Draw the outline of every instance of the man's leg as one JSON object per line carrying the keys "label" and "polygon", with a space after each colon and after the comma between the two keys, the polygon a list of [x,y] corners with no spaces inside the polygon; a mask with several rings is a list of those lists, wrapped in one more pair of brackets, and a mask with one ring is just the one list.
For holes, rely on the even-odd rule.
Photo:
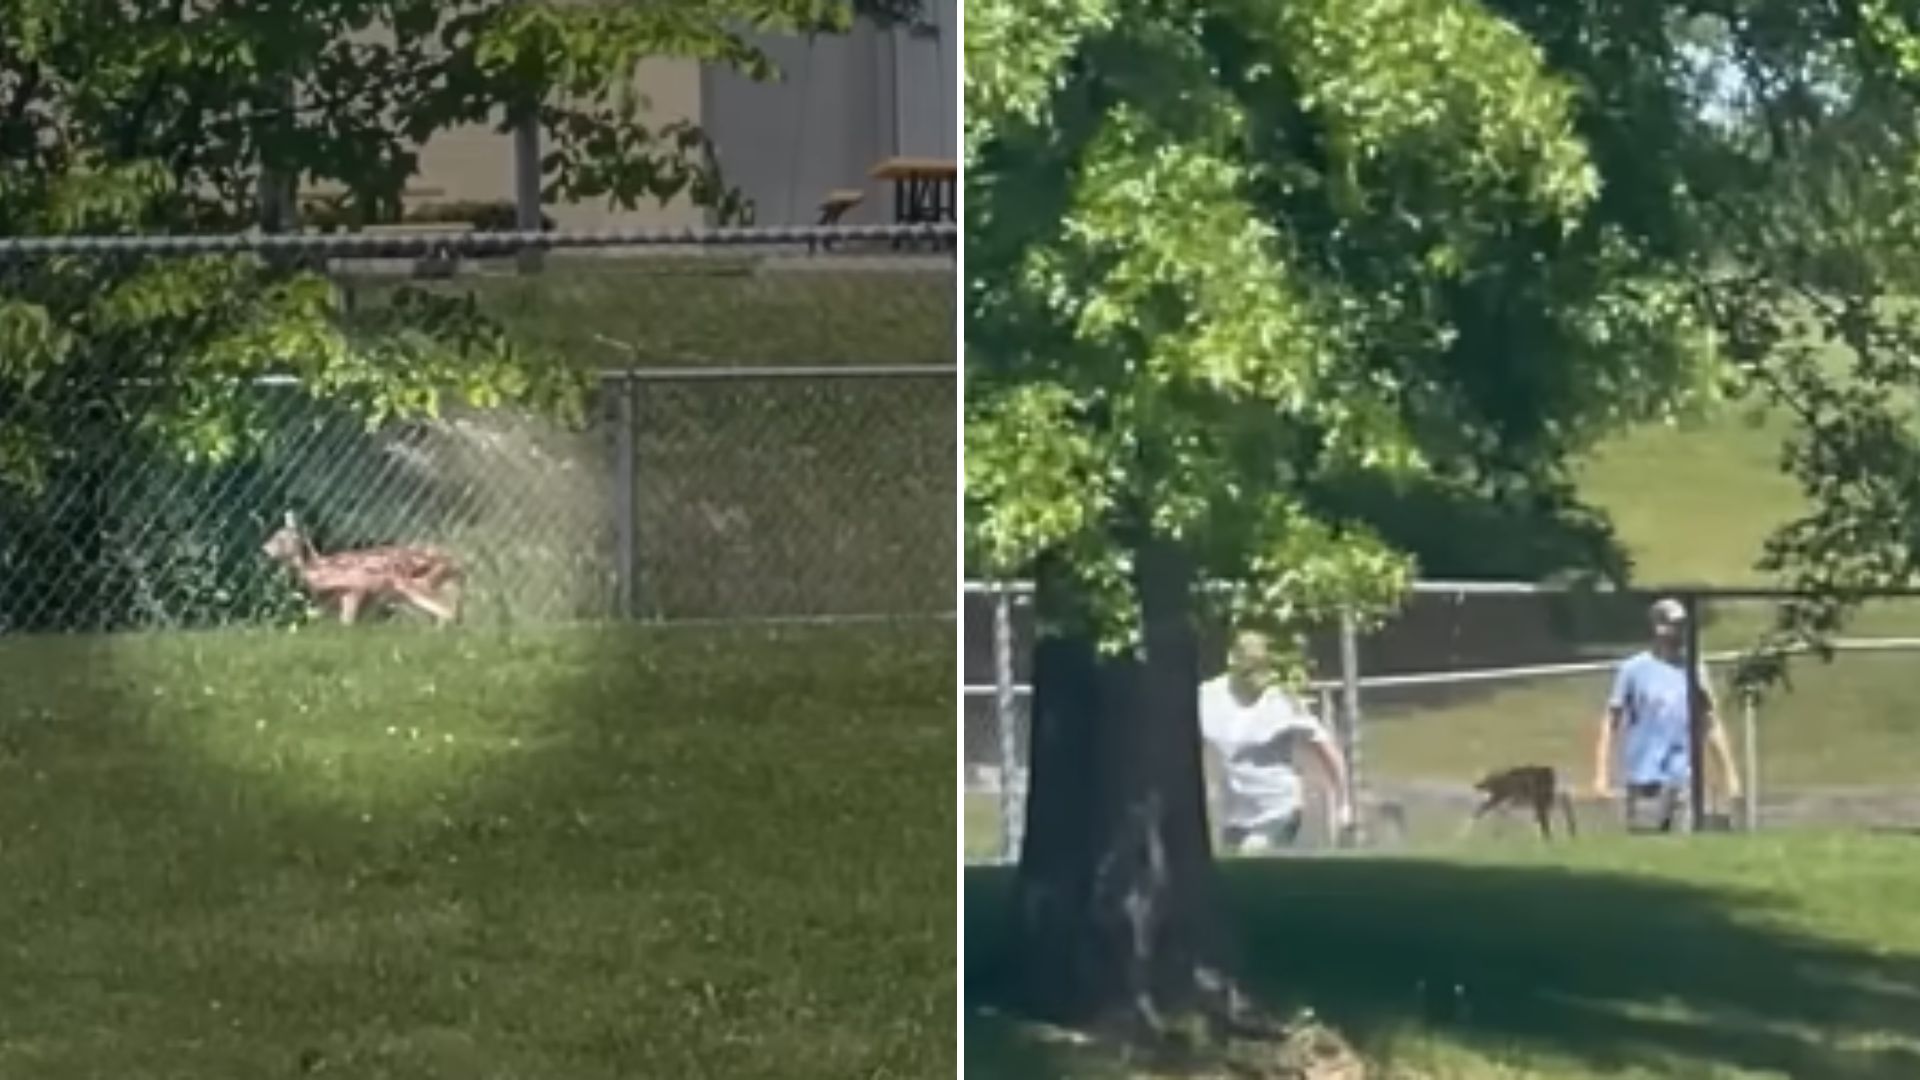
{"label": "man's leg", "polygon": [[1296,846],[1303,821],[1303,812],[1297,809],[1273,825],[1272,830],[1275,840],[1280,846],[1289,847]]}
{"label": "man's leg", "polygon": [[1228,854],[1236,856],[1246,854],[1249,840],[1252,834],[1250,830],[1242,826],[1226,825],[1221,829],[1221,838],[1223,847]]}
{"label": "man's leg", "polygon": [[1669,832],[1690,833],[1692,829],[1691,802],[1691,794],[1689,786],[1683,783],[1664,786],[1663,795],[1666,805],[1666,825],[1664,831]]}
{"label": "man's leg", "polygon": [[1241,850],[1249,854],[1269,853],[1295,847],[1302,824],[1302,813],[1296,810],[1286,816],[1271,820],[1249,830]]}
{"label": "man's leg", "polygon": [[1625,818],[1627,831],[1639,834],[1666,834],[1689,831],[1689,799],[1685,784],[1647,783],[1630,785],[1625,790]]}
{"label": "man's leg", "polygon": [[1624,792],[1624,819],[1627,832],[1634,834],[1650,834],[1669,831],[1671,811],[1666,803],[1664,786],[1659,784],[1628,784]]}
{"label": "man's leg", "polygon": [[1294,846],[1300,830],[1302,816],[1298,810],[1284,817],[1249,826],[1228,826],[1223,831],[1223,841],[1228,850],[1236,855],[1259,855]]}

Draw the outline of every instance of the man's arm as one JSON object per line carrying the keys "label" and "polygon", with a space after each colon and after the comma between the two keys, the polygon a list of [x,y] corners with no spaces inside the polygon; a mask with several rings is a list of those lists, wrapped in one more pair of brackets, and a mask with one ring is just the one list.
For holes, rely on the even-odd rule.
{"label": "man's arm", "polygon": [[1593,791],[1602,797],[1611,795],[1612,740],[1614,731],[1621,722],[1623,710],[1619,705],[1609,704],[1603,713],[1596,738],[1593,778]]}
{"label": "man's arm", "polygon": [[1742,782],[1724,727],[1716,714],[1711,716],[1707,744],[1708,748],[1718,759],[1724,780],[1724,789],[1728,798],[1736,799],[1742,796]]}
{"label": "man's arm", "polygon": [[1349,791],[1348,774],[1344,758],[1331,733],[1323,725],[1315,724],[1308,741],[1326,772],[1333,787],[1336,822],[1343,827],[1352,822],[1352,808],[1348,797]]}
{"label": "man's arm", "polygon": [[1717,705],[1717,701],[1708,674],[1703,663],[1696,678],[1703,699],[1701,711],[1706,748],[1717,760],[1723,779],[1723,789],[1729,799],[1740,798],[1742,791],[1741,779]]}
{"label": "man's arm", "polygon": [[1626,709],[1631,700],[1636,669],[1634,661],[1629,660],[1619,666],[1615,673],[1596,738],[1593,778],[1593,791],[1601,797],[1609,797],[1612,793],[1613,735],[1626,719]]}
{"label": "man's arm", "polygon": [[1340,829],[1352,824],[1353,814],[1349,798],[1350,791],[1346,763],[1328,723],[1300,706],[1290,697],[1281,695],[1287,711],[1285,716],[1277,721],[1270,737],[1272,744],[1277,746],[1290,737],[1298,737],[1308,744],[1332,786],[1332,799],[1335,820]]}
{"label": "man's arm", "polygon": [[1742,796],[1741,778],[1725,730],[1717,711],[1710,700],[1703,716],[1706,750],[1716,759],[1723,778],[1723,789],[1729,799],[1736,799]]}

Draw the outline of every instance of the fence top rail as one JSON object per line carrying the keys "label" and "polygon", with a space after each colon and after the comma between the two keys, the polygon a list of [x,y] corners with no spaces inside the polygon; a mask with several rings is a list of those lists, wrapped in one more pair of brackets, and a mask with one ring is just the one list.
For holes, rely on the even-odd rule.
{"label": "fence top rail", "polygon": [[[826,365],[617,368],[601,369],[596,373],[602,381],[613,382],[725,381],[732,380],[811,380],[878,378],[953,377],[958,371],[953,364],[893,364],[889,365]],[[246,384],[258,387],[297,387],[301,383],[297,376],[286,374],[267,374],[251,377]],[[126,380],[127,385],[138,386],[160,385],[164,380],[153,377],[139,377]]]}
{"label": "fence top rail", "polygon": [[756,379],[761,380],[797,379],[810,380],[879,378],[954,377],[958,368],[951,363],[925,364],[807,365],[785,365],[618,368],[601,369],[599,375],[603,380],[646,382]]}
{"label": "fence top rail", "polygon": [[[1611,672],[1619,665],[1618,659],[1562,663],[1388,675],[1359,676],[1356,684],[1362,689],[1410,687],[1505,681],[1544,677],[1571,676]],[[1830,643],[1835,653],[1856,653],[1920,651],[1920,638],[1863,638],[1859,639],[1837,639]],[[1702,660],[1710,664],[1734,663],[1745,654],[1735,649],[1704,654]],[[1339,690],[1345,685],[1340,679],[1319,679],[1308,681],[1305,688],[1318,692]],[[963,683],[963,693],[967,696],[988,696],[998,691],[994,684]],[[1025,696],[1032,693],[1031,683],[1017,682],[1010,687],[1016,695]],[[1800,647],[1785,651],[1797,654],[1812,652],[1810,648]]]}
{"label": "fence top rail", "polygon": [[[1793,599],[1814,596],[1810,591],[1779,587],[1753,586],[1719,586],[1692,584],[1670,585],[1648,584],[1620,588],[1607,583],[1584,584],[1541,583],[1516,581],[1421,579],[1410,584],[1408,592],[1414,595],[1571,595],[1594,594],[1665,595],[1711,599]],[[1027,580],[968,580],[963,583],[965,593],[976,595],[1004,593],[1016,597],[1028,597],[1034,593],[1034,583]],[[1848,595],[1871,599],[1920,598],[1920,588],[1884,588],[1849,590]],[[1230,587],[1225,583],[1210,583],[1208,587],[1218,589]]]}
{"label": "fence top rail", "polygon": [[354,233],[240,233],[193,235],[111,235],[0,237],[0,263],[58,255],[177,255],[251,252],[348,256],[412,256],[451,253],[470,255],[509,255],[525,251],[640,246],[740,247],[754,245],[909,240],[949,240],[958,236],[957,225],[943,223],[912,225],[704,227],[548,231],[450,232],[428,229]]}

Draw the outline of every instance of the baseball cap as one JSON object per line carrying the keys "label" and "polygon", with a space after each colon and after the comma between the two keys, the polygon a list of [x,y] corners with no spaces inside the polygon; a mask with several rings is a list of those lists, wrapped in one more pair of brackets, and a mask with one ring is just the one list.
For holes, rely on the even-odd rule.
{"label": "baseball cap", "polygon": [[1649,615],[1652,622],[1657,625],[1664,625],[1685,622],[1687,617],[1686,609],[1678,600],[1671,598],[1663,598],[1654,602],[1649,609]]}

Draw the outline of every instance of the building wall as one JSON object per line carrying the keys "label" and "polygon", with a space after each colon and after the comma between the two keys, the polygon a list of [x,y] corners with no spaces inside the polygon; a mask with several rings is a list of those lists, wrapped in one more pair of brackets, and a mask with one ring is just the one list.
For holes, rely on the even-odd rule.
{"label": "building wall", "polygon": [[[409,201],[512,201],[515,196],[515,157],[513,136],[490,125],[474,125],[441,132],[420,150],[421,173],[410,186],[421,189],[440,189],[441,195]],[[631,211],[612,210],[604,200],[546,206],[544,211],[562,229],[629,228],[676,228],[702,224],[705,213],[682,199],[663,207],[650,201]],[[651,104],[650,122],[657,124],[687,117],[699,123],[701,111],[701,65],[687,60],[649,60],[638,66],[635,77],[640,92]]]}
{"label": "building wall", "polygon": [[[868,175],[874,164],[893,155],[956,159],[959,0],[929,0],[929,32],[878,28],[862,21],[849,34],[817,37],[758,35],[756,41],[774,60],[782,75],[776,82],[756,83],[724,68],[683,60],[654,60],[641,63],[635,76],[657,123],[687,117],[702,125],[715,143],[726,178],[753,200],[759,224],[803,224],[815,221],[820,201],[831,189],[858,188],[868,196],[844,221],[881,224],[892,219],[892,190]],[[515,183],[514,139],[488,125],[474,125],[442,132],[421,149],[421,171],[409,187],[440,194],[410,198],[409,202],[513,200]],[[665,207],[650,203],[632,211],[615,211],[598,201],[548,206],[543,209],[561,228],[675,228],[706,223],[709,214],[681,199]]]}
{"label": "building wall", "polygon": [[957,157],[956,113],[958,0],[932,0],[928,36],[902,29],[884,30],[863,22],[848,34],[808,38],[782,35],[758,35],[755,42],[771,56],[782,73],[778,81],[758,84],[724,68],[708,67],[701,73],[703,124],[716,145],[725,176],[755,203],[757,223],[771,225],[812,223],[821,200],[833,189],[856,188],[865,191],[868,198],[843,219],[849,223],[885,223],[892,218],[891,188],[868,176],[873,165],[890,156]]}

